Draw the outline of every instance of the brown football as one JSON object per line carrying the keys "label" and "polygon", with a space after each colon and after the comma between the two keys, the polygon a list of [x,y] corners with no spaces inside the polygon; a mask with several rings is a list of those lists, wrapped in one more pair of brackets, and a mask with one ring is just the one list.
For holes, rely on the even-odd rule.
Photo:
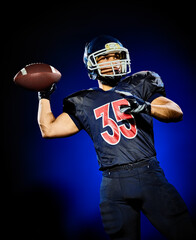
{"label": "brown football", "polygon": [[49,87],[54,83],[58,82],[61,78],[61,74],[57,69],[50,65],[43,63],[34,63],[27,65],[23,68],[16,74],[14,78],[14,82],[19,85],[30,90],[39,91],[40,91]]}

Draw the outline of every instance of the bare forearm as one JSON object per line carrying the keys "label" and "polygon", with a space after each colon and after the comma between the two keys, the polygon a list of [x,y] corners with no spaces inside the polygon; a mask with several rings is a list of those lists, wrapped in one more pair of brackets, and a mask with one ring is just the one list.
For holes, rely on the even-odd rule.
{"label": "bare forearm", "polygon": [[169,102],[162,105],[163,104],[151,104],[151,114],[152,116],[160,121],[167,122],[176,122],[181,121],[183,117],[183,113],[179,106],[175,103],[173,102]]}
{"label": "bare forearm", "polygon": [[38,123],[43,137],[47,131],[48,133],[50,126],[50,124],[55,121],[55,118],[51,110],[50,101],[46,99],[42,99],[39,101],[38,114]]}
{"label": "bare forearm", "polygon": [[42,99],[39,101],[38,114],[38,122],[42,135],[42,137],[47,138],[67,137],[75,134],[79,132],[79,130],[68,114],[64,112],[57,117],[55,118],[51,110],[50,103],[50,101],[46,99]]}

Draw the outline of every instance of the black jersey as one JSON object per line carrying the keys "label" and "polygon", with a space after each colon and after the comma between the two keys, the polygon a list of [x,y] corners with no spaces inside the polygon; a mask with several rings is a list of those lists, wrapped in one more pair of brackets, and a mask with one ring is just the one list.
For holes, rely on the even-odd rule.
{"label": "black jersey", "polygon": [[146,101],[150,102],[159,96],[165,96],[165,92],[164,85],[159,75],[154,72],[148,71],[143,71],[134,74],[124,79],[115,87],[108,91],[105,91],[99,88],[80,91],[71,95],[64,99],[64,105],[63,110],[68,113],[76,125],[80,130],[83,129],[88,133],[92,140],[97,154],[100,170],[104,170],[112,166],[138,162],[157,155],[154,147],[153,124],[153,120],[151,116],[142,113],[138,114],[125,114],[120,111],[120,105],[129,105],[128,101],[122,97],[122,94],[128,92]]}

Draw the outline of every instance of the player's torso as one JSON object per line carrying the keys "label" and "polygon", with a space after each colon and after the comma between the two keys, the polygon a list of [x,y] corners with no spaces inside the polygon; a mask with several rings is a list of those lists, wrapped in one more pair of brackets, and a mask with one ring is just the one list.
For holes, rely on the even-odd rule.
{"label": "player's torso", "polygon": [[154,148],[153,138],[152,119],[151,117],[144,114],[133,115],[125,114],[120,112],[120,106],[129,104],[127,100],[120,95],[117,91],[128,91],[133,94],[138,95],[139,91],[131,85],[125,84],[119,84],[118,86],[108,91],[104,91],[101,89],[93,89],[86,94],[83,100],[83,122],[84,128],[93,140],[101,169],[120,164],[124,164],[132,162],[140,161],[146,158],[152,157],[156,154]]}

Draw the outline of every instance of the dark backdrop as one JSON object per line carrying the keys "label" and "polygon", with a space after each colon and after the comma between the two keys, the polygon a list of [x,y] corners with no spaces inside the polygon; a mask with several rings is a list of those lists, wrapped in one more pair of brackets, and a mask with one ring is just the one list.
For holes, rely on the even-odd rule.
{"label": "dark backdrop", "polygon": [[[1,23],[2,40],[3,64],[1,69],[3,86],[2,92],[3,110],[3,150],[1,159],[3,163],[2,174],[3,178],[2,199],[4,229],[6,234],[3,239],[36,239],[79,240],[88,239],[107,240],[102,225],[99,210],[99,189],[101,178],[93,145],[89,137],[83,131],[76,135],[66,139],[56,139],[50,140],[42,139],[37,122],[37,94],[15,86],[12,80],[15,74],[27,64],[35,62],[42,62],[50,64],[57,68],[62,74],[62,78],[51,100],[52,107],[55,117],[62,112],[62,101],[65,96],[79,90],[97,86],[96,81],[89,80],[82,61],[85,43],[100,34],[108,34],[117,38],[129,49],[132,62],[132,73],[142,70],[151,70],[157,72],[163,79],[168,97],[180,105],[184,113],[184,118],[182,122],[168,124],[154,121],[155,143],[158,158],[169,181],[177,188],[187,205],[194,222],[196,218],[195,139],[195,89],[196,85],[195,74],[195,28],[194,3],[190,5],[188,1],[170,5],[163,2],[143,1],[83,2],[65,3],[60,5],[56,2],[50,2],[44,3],[40,1],[12,5],[7,3],[2,10],[3,16]],[[142,239],[164,239],[142,214],[141,223]]]}

